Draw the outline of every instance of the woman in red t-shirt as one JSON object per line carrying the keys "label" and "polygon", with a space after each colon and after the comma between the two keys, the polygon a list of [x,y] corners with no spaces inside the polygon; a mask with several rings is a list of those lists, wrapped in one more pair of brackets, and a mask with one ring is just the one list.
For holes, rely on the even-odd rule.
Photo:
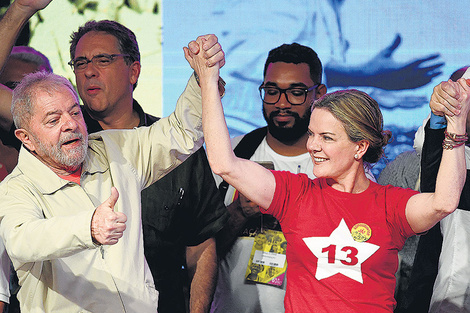
{"label": "woman in red t-shirt", "polygon": [[[382,157],[384,146],[390,141],[391,133],[383,130],[383,119],[377,102],[365,93],[357,90],[347,90],[325,95],[313,104],[308,131],[307,148],[314,163],[313,173],[318,179],[310,180],[306,176],[268,170],[254,162],[236,157],[232,150],[218,90],[219,64],[209,67],[201,56],[192,54],[185,48],[185,57],[199,77],[203,104],[203,125],[208,157],[212,170],[248,198],[262,207],[261,212],[273,214],[280,222],[287,241],[288,282],[285,303],[286,312],[392,312],[395,303],[393,298],[394,276],[397,266],[397,253],[408,236],[425,231],[456,209],[466,176],[464,145],[467,139],[466,130],[466,118],[470,104],[470,90],[464,79],[456,83],[445,82],[436,88],[431,99],[437,105],[443,105],[447,102],[461,109],[460,114],[447,114],[447,129],[441,166],[437,180],[435,193],[417,193],[408,189],[376,185],[365,176],[364,162],[375,163]],[[205,39],[199,38],[197,44],[202,45]],[[287,101],[283,110],[289,110]]]}

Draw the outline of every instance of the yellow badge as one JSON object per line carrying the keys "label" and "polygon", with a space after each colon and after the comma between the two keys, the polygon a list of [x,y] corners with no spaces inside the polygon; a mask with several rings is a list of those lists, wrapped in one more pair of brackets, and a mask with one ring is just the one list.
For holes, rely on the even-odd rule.
{"label": "yellow badge", "polygon": [[354,225],[351,230],[351,234],[354,240],[358,242],[363,242],[369,240],[371,237],[371,227],[364,223],[359,223],[355,225]]}

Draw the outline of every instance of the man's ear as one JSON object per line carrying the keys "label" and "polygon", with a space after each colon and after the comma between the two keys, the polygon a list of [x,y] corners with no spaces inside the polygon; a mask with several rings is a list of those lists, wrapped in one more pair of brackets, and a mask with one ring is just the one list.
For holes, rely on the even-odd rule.
{"label": "man's ear", "polygon": [[327,91],[327,87],[323,84],[319,84],[321,85],[317,86],[316,90],[316,94],[315,95],[316,99],[318,99],[324,95],[325,95]]}
{"label": "man's ear", "polygon": [[15,135],[23,144],[29,151],[35,151],[35,147],[34,143],[31,139],[31,137],[28,131],[24,129],[20,128],[15,130]]}
{"label": "man's ear", "polygon": [[137,82],[140,75],[141,70],[141,66],[140,62],[136,61],[130,66],[130,75],[129,80],[130,78],[130,83],[133,85]]}

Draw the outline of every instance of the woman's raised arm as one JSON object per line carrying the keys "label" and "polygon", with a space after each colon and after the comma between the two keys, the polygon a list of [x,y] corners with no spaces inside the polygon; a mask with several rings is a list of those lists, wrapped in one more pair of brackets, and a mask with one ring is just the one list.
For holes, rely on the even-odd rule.
{"label": "woman's raised arm", "polygon": [[[266,208],[271,204],[275,189],[275,179],[271,172],[260,165],[254,162],[236,157],[232,149],[229,134],[225,120],[223,109],[218,89],[219,65],[208,66],[202,56],[203,49],[199,49],[199,54],[194,54],[188,49],[184,47],[185,57],[198,76],[201,88],[203,114],[202,112],[203,129],[206,145],[208,159],[213,172],[219,175],[226,181],[249,199],[256,203],[260,206]],[[197,42],[201,48],[204,43],[204,38],[199,38]]]}
{"label": "woman's raised arm", "polygon": [[[447,127],[445,137],[443,144],[443,154],[436,181],[435,193],[424,193],[415,195],[408,201],[406,209],[406,215],[409,223],[413,230],[418,233],[426,231],[443,218],[454,211],[457,208],[465,181],[466,175],[465,150],[465,144],[467,140],[466,129],[467,118],[470,105],[470,89],[465,80],[461,79],[457,82],[448,81],[441,83],[434,88],[430,103],[430,107],[435,114],[441,115],[445,114],[447,122]],[[460,108],[460,113],[455,114],[447,109],[449,106],[455,108]]]}

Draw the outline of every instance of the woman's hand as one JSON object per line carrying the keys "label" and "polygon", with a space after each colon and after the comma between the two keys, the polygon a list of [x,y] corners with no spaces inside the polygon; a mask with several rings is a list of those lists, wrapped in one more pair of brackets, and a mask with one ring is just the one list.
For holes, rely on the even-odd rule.
{"label": "woman's hand", "polygon": [[[204,47],[208,45],[208,40],[203,35],[197,38],[196,42],[193,41],[189,44],[192,45],[191,50],[187,47],[183,48],[186,59],[199,78],[199,80],[201,87],[204,85],[213,83],[218,84],[220,63],[225,61],[223,57],[219,62],[220,58],[208,57],[207,53]],[[198,47],[193,46],[197,43]],[[194,51],[199,51],[196,53],[192,52]],[[223,56],[223,51],[221,50],[222,54]],[[216,54],[213,56],[217,56],[217,52]]]}

